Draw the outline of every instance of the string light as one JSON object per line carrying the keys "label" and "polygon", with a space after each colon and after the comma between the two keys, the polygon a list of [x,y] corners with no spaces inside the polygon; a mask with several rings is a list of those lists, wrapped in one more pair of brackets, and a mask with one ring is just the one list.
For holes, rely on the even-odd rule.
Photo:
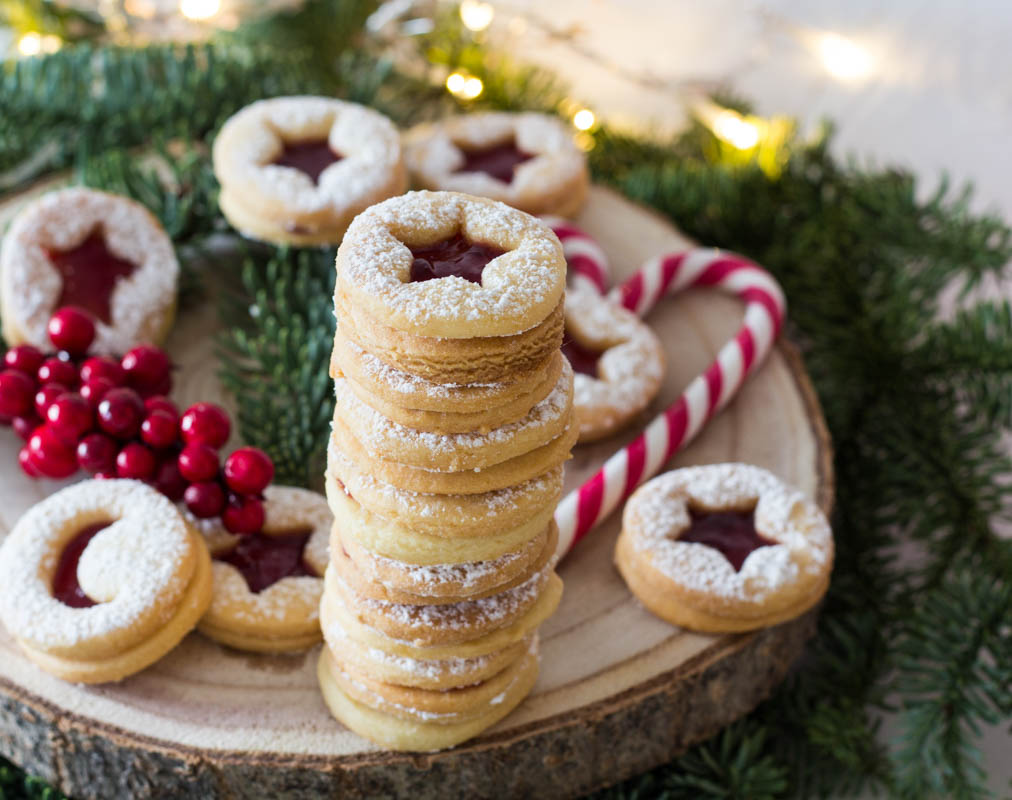
{"label": "string light", "polygon": [[24,56],[31,56],[38,55],[42,50],[42,37],[37,32],[30,32],[21,36],[18,42],[18,50]]}
{"label": "string light", "polygon": [[588,109],[584,108],[579,110],[574,114],[572,119],[574,127],[581,131],[587,131],[591,129],[596,122],[596,118],[593,112]]}
{"label": "string light", "polygon": [[180,0],[180,11],[183,16],[192,20],[206,20],[216,15],[220,11],[221,5],[220,0]]}
{"label": "string light", "polygon": [[459,8],[460,18],[465,27],[474,32],[479,32],[488,28],[494,17],[494,9],[491,3],[474,0],[463,0]]}
{"label": "string light", "polygon": [[872,71],[872,58],[868,51],[852,40],[835,33],[825,33],[816,36],[815,49],[825,68],[831,75],[841,80],[854,81],[866,78]]}
{"label": "string light", "polygon": [[480,78],[472,76],[468,76],[460,72],[453,72],[447,78],[445,84],[448,91],[455,96],[459,97],[466,100],[471,100],[477,98],[482,92],[484,88],[483,83]]}
{"label": "string light", "polygon": [[483,92],[483,83],[478,77],[470,77],[465,82],[462,90],[460,94],[463,98],[468,100],[476,98]]}

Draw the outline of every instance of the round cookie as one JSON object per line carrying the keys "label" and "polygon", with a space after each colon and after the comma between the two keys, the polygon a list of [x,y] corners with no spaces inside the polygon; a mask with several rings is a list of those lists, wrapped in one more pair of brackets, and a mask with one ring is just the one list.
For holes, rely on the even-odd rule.
{"label": "round cookie", "polygon": [[213,145],[214,170],[222,187],[219,202],[223,213],[236,230],[253,238],[302,246],[338,243],[354,216],[376,202],[403,192],[407,186],[398,132],[392,122],[379,113],[360,105],[327,97],[291,96],[258,101],[240,110],[224,124]]}
{"label": "round cookie", "polygon": [[[423,533],[368,511],[335,482],[328,481],[328,502],[335,515],[335,535],[353,538],[364,548],[376,555],[411,565],[428,566],[497,560],[524,547],[535,538],[545,535],[554,513],[556,499],[548,499],[543,506],[538,507],[530,518],[500,532],[482,534],[480,530],[472,535],[435,535]],[[484,495],[465,496],[469,498],[494,496],[495,492]]]}
{"label": "round cookie", "polygon": [[381,632],[392,638],[407,641],[421,647],[443,644],[456,644],[481,637],[497,629],[510,625],[530,610],[553,574],[553,568],[550,564],[521,583],[503,592],[482,598],[446,605],[414,605],[393,603],[367,598],[356,594],[341,578],[333,565],[326,572],[326,592],[339,594],[347,609],[364,624]]}
{"label": "round cookie", "polygon": [[334,553],[340,548],[354,564],[362,579],[405,597],[426,597],[432,600],[455,599],[492,593],[519,579],[548,553],[554,553],[558,536],[557,526],[550,523],[544,530],[515,549],[493,559],[458,563],[441,563],[422,565],[392,559],[367,549],[342,524],[334,524],[331,547]]}
{"label": "round cookie", "polygon": [[536,450],[564,434],[570,425],[572,415],[573,371],[565,364],[552,391],[517,421],[485,432],[437,433],[407,427],[389,419],[362,401],[352,389],[347,379],[335,379],[335,423],[344,425],[355,437],[371,458],[439,472],[481,471]]}
{"label": "round cookie", "polygon": [[[475,736],[510,713],[532,689],[538,675],[538,661],[536,651],[530,652],[520,661],[517,675],[505,688],[488,698],[477,692],[472,693],[473,701],[466,706],[467,718],[462,721],[453,716],[446,718],[432,712],[420,711],[405,718],[386,713],[349,696],[338,682],[340,671],[328,649],[323,649],[318,666],[318,677],[325,702],[333,715],[353,731],[387,749],[426,752],[449,748]],[[448,700],[452,698],[437,697],[432,700]],[[415,696],[414,702],[422,702]]]}
{"label": "round cookie", "polygon": [[[458,658],[474,658],[497,652],[528,637],[537,630],[559,605],[563,591],[563,582],[553,572],[533,606],[510,624],[493,630],[477,638],[462,642],[421,646],[409,641],[393,638],[364,623],[345,605],[340,593],[325,590],[321,607],[321,623],[326,633],[331,625],[338,625],[346,635],[363,645],[393,656],[401,656],[421,661],[437,661]],[[333,635],[340,639],[341,633],[334,631]]]}
{"label": "round cookie", "polygon": [[602,296],[584,282],[574,284],[568,291],[566,299],[566,340],[562,350],[574,368],[574,405],[581,443],[594,441],[611,435],[625,427],[647,408],[660,389],[665,374],[665,354],[660,341],[650,328],[633,314]]}
{"label": "round cookie", "polygon": [[514,379],[498,382],[462,384],[445,384],[435,383],[392,368],[343,337],[336,337],[331,366],[331,378],[347,377],[349,387],[362,402],[393,422],[413,429],[442,433],[485,432],[520,420],[549,395],[555,387],[562,372],[563,360],[560,352],[552,353],[546,362]]}
{"label": "round cookie", "polygon": [[[512,336],[534,328],[544,321],[561,302],[565,288],[566,264],[559,240],[545,223],[496,201],[450,192],[412,192],[377,204],[358,216],[349,228],[337,254],[337,286],[347,305],[383,324],[416,337],[463,339]],[[458,236],[499,253],[485,263],[478,283],[456,275],[411,281],[412,269],[416,258],[411,248],[430,248]]]}
{"label": "round cookie", "polygon": [[502,649],[478,656],[431,659],[419,659],[401,655],[395,655],[360,642],[352,637],[338,623],[325,626],[325,638],[336,662],[346,674],[365,677],[387,684],[440,691],[470,686],[489,679],[513,663],[527,651],[533,634],[522,640],[508,644]]}
{"label": "round cookie", "polygon": [[[538,513],[558,502],[562,492],[563,469],[559,466],[516,486],[492,492],[466,495],[431,495],[403,490],[377,479],[362,469],[339,449],[332,438],[328,451],[327,473],[325,483],[328,498],[350,497],[366,511],[394,523],[404,529],[439,538],[488,536],[490,531],[511,531],[531,521]],[[460,561],[481,560],[492,556],[481,555],[456,559]],[[412,563],[445,563],[447,559],[433,561],[420,560]],[[335,502],[330,502],[335,515],[340,515]],[[390,555],[403,561],[412,559]],[[533,530],[528,538],[538,532]]]}
{"label": "round cookie", "polygon": [[161,494],[141,482],[129,480],[89,480],[70,486],[45,499],[23,515],[0,548],[0,619],[28,656],[43,669],[63,679],[81,683],[116,682],[143,669],[171,650],[195,625],[210,603],[212,587],[210,559],[202,537],[190,528],[172,503]]}
{"label": "round cookie", "polygon": [[172,243],[157,219],[141,205],[128,198],[84,188],[68,188],[47,193],[23,208],[12,222],[0,249],[0,312],[3,336],[8,345],[27,343],[45,350],[51,349],[46,326],[55,309],[70,305],[81,307],[93,316],[97,330],[91,351],[101,353],[124,353],[140,343],[161,344],[175,317],[179,268]]}
{"label": "round cookie", "polygon": [[335,294],[335,308],[338,336],[347,339],[397,370],[417,376],[431,382],[444,384],[497,383],[522,379],[527,373],[545,363],[562,345],[564,331],[564,308],[561,299],[547,316],[533,327],[513,335],[454,338],[415,335],[395,328],[370,316],[351,302],[339,289]]}
{"label": "round cookie", "polygon": [[798,491],[784,484],[770,472],[754,466],[734,463],[683,468],[666,473],[641,486],[630,498],[623,514],[623,528],[616,545],[615,561],[630,590],[652,613],[676,625],[705,632],[740,632],[770,626],[799,616],[818,602],[827,590],[833,559],[833,538],[828,522],[817,506]]}
{"label": "round cookie", "polygon": [[405,159],[413,182],[419,188],[457,191],[492,198],[532,214],[556,214],[567,217],[575,216],[584,203],[590,186],[585,154],[576,146],[572,131],[562,121],[547,115],[531,112],[485,112],[451,117],[438,122],[418,125],[404,136]]}
{"label": "round cookie", "polygon": [[426,469],[374,457],[367,452],[343,420],[335,418],[332,427],[332,443],[377,480],[405,491],[423,495],[463,495],[486,494],[518,485],[551,471],[569,459],[578,435],[578,428],[570,422],[561,434],[542,446],[499,463],[483,468],[450,472]]}
{"label": "round cookie", "polygon": [[[351,558],[346,549],[340,546],[335,549],[331,562],[342,580],[359,596],[397,604],[420,605],[444,605],[479,599],[503,592],[524,582],[535,573],[541,571],[555,555],[558,538],[558,527],[552,522],[548,527],[544,536],[538,536],[533,541],[542,543],[541,550],[525,569],[506,577],[496,576],[496,581],[480,589],[471,589],[451,594],[447,589],[446,582],[422,584],[408,591],[374,580],[359,570],[357,561]],[[409,574],[438,575],[440,569],[451,577],[452,583],[459,584],[470,579],[464,568],[476,569],[481,577],[486,577],[489,569],[488,562],[478,562],[476,567],[469,564],[450,564],[419,568],[409,564],[401,564],[402,569]],[[472,586],[477,581],[469,581]],[[433,592],[434,587],[440,591]]]}
{"label": "round cookie", "polygon": [[328,544],[333,518],[325,498],[317,493],[298,488],[271,485],[264,492],[265,520],[261,533],[235,538],[234,542],[217,536],[212,539],[214,590],[212,603],[198,625],[199,632],[225,645],[252,652],[279,653],[308,649],[320,641],[319,606],[324,584],[322,577],[328,565]]}

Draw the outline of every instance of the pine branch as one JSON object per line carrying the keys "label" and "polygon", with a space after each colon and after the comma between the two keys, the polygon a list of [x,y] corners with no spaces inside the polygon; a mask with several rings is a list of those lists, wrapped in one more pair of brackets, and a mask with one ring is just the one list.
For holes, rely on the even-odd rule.
{"label": "pine branch", "polygon": [[1009,714],[1007,678],[1012,667],[1009,639],[1009,610],[1012,606],[1012,573],[1000,578],[985,578],[976,559],[964,559],[937,587],[918,597],[897,648],[902,675],[898,686],[905,699],[901,717],[902,743],[897,753],[897,771],[900,796],[913,799],[946,798],[973,800],[990,796],[974,741],[979,736],[981,724],[996,725]]}
{"label": "pine branch", "polygon": [[274,460],[278,482],[304,486],[320,484],[334,403],[329,364],[335,327],[333,311],[334,251],[321,250],[279,250],[265,258],[246,257],[241,274],[241,290],[228,296],[222,311],[232,326],[221,336],[222,366],[220,374],[223,384],[235,395],[238,406],[238,421],[245,441],[266,450]]}

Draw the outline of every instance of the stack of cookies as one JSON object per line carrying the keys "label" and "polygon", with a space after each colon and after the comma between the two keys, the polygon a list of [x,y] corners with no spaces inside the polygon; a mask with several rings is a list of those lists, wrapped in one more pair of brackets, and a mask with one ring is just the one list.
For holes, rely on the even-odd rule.
{"label": "stack of cookies", "polygon": [[338,252],[335,303],[338,322],[332,365],[337,401],[328,458],[327,493],[335,518],[320,616],[326,642],[318,670],[324,698],[336,717],[361,735],[392,749],[429,751],[449,747],[474,736],[506,715],[532,689],[538,670],[538,627],[557,607],[563,586],[554,572],[557,531],[551,517],[562,492],[562,471],[578,432],[572,409],[573,373],[560,352],[566,265],[558,239],[542,222],[498,202],[449,192],[415,192],[374,205],[354,220]]}

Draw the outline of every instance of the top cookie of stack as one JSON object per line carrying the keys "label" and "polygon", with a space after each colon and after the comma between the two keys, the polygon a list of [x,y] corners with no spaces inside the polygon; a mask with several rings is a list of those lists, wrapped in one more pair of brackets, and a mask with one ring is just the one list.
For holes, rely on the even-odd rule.
{"label": "top cookie of stack", "polygon": [[562,467],[578,434],[572,411],[572,371],[560,353],[566,264],[559,241],[543,222],[498,202],[455,193],[415,191],[365,210],[351,225],[338,252],[335,297],[338,325],[332,364],[337,401],[328,465],[327,490],[336,518],[321,617],[328,645],[320,664],[321,687],[334,715],[358,732],[392,749],[435,750],[470,738],[505,715],[529,692],[537,673],[537,626],[556,608],[562,584],[554,573],[556,536],[552,515],[562,491]]}

